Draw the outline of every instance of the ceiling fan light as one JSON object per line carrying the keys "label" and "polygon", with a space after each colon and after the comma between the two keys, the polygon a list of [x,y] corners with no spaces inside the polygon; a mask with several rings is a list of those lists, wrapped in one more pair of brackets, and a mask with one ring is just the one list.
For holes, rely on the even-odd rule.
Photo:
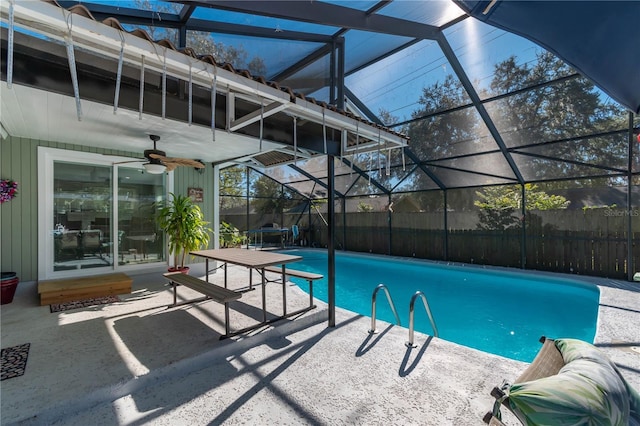
{"label": "ceiling fan light", "polygon": [[166,168],[167,167],[163,164],[153,163],[147,163],[143,165],[146,171],[151,174],[161,174],[165,172]]}

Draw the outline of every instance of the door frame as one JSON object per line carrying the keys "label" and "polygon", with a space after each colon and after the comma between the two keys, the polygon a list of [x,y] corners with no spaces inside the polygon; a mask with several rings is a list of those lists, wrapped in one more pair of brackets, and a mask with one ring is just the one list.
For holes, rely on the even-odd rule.
{"label": "door frame", "polygon": [[[45,147],[38,147],[38,255],[38,280],[44,280],[80,276],[87,276],[118,271],[153,269],[158,269],[159,265],[166,267],[167,261],[134,265],[118,265],[115,254],[119,250],[117,238],[113,242],[114,261],[103,268],[78,269],[59,271],[53,271],[54,259],[54,231],[51,221],[54,216],[54,186],[54,162],[61,161],[86,165],[106,166],[112,168],[112,206],[111,235],[117,235],[118,217],[118,180],[119,162],[131,162],[133,158],[98,153],[77,151]],[[166,174],[164,193],[166,198],[173,191],[174,181],[172,172]],[[138,165],[134,162],[126,164],[128,168],[138,168],[143,172],[142,160]],[[168,259],[167,247],[165,247],[165,259]]]}

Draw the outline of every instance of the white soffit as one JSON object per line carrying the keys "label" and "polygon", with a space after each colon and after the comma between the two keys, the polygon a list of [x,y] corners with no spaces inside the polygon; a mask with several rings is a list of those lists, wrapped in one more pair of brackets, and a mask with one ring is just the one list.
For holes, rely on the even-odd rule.
{"label": "white soffit", "polygon": [[[152,142],[148,139],[148,134],[160,134],[162,139],[158,142],[158,149],[166,151],[168,156],[183,157],[202,160],[206,162],[218,162],[241,156],[247,156],[260,152],[259,139],[222,131],[216,131],[216,141],[212,141],[211,128],[189,124],[146,114],[140,121],[138,112],[120,108],[116,114],[113,113],[113,106],[82,100],[83,120],[78,122],[74,98],[15,84],[9,90],[5,84],[0,84],[0,122],[10,136],[67,143],[84,146],[125,151],[141,156],[143,150],[152,148]],[[262,151],[280,148],[282,145],[263,140]]]}

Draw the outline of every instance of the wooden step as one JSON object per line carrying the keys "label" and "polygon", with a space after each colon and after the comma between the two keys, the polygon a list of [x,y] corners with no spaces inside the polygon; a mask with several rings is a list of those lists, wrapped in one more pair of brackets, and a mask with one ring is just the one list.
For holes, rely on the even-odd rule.
{"label": "wooden step", "polygon": [[82,300],[120,294],[127,294],[131,293],[132,278],[123,273],[115,273],[111,274],[43,281],[38,282],[38,291],[41,305]]}

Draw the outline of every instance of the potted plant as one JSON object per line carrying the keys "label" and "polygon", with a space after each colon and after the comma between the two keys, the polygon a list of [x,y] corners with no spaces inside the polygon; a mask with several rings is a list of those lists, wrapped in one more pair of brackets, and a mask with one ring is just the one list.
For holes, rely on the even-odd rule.
{"label": "potted plant", "polygon": [[1,272],[0,277],[0,288],[1,292],[0,299],[0,304],[7,304],[12,302],[19,282],[19,278],[17,277],[15,272]]}
{"label": "potted plant", "polygon": [[198,205],[194,204],[189,196],[170,194],[172,200],[168,200],[158,211],[157,220],[161,229],[163,229],[168,240],[169,253],[174,255],[174,267],[169,269],[169,271],[180,271],[184,273],[188,273],[188,268],[184,264],[187,253],[207,246],[209,242],[211,229],[207,227],[208,223],[204,220],[204,216]]}
{"label": "potted plant", "polygon": [[233,247],[239,247],[245,242],[245,238],[236,227],[229,223],[222,221],[220,224],[220,230],[219,241],[220,247],[224,248]]}

